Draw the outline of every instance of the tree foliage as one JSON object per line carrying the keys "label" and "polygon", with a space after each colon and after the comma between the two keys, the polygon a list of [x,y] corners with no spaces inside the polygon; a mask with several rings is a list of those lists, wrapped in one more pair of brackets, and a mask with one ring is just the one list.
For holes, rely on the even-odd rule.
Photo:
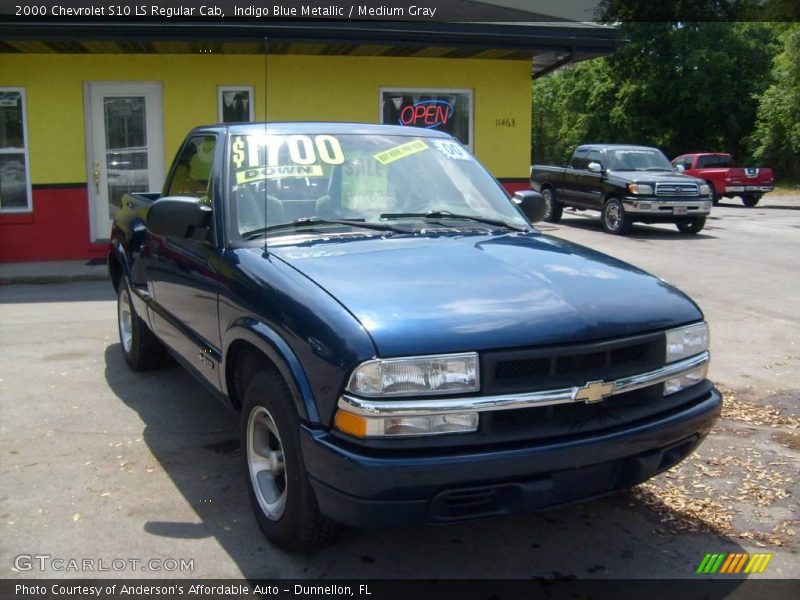
{"label": "tree foliage", "polygon": [[752,138],[753,157],[761,163],[775,166],[779,175],[797,181],[800,177],[800,24],[795,23],[788,25],[783,25],[780,40],[782,44],[782,51],[775,57],[772,71],[771,84],[761,98],[754,132]]}
{"label": "tree foliage", "polygon": [[575,65],[535,81],[533,93],[533,159],[537,162],[562,162],[577,144],[588,142],[611,142],[638,143],[660,147],[670,157],[689,151],[727,151],[746,159],[749,139],[754,126],[759,98],[769,84],[770,63],[779,46],[774,25],[762,23],[732,23],[717,20],[697,22],[650,21],[626,21],[620,27],[627,44],[611,56]]}

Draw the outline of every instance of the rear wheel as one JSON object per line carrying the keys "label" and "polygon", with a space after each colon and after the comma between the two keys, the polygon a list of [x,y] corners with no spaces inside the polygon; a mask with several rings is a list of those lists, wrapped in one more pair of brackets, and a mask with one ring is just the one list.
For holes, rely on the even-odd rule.
{"label": "rear wheel", "polygon": [[550,223],[556,223],[561,220],[563,212],[563,205],[556,200],[554,191],[550,188],[545,188],[540,192],[545,201],[546,211],[543,220]]}
{"label": "rear wheel", "polygon": [[121,348],[124,359],[130,368],[137,371],[155,368],[164,364],[167,356],[164,346],[151,331],[146,324],[136,313],[132,304],[131,293],[125,278],[121,276],[118,288],[118,326]]}
{"label": "rear wheel", "polygon": [[678,222],[676,224],[677,229],[682,233],[687,234],[696,234],[703,229],[706,221],[706,217],[696,217]]}
{"label": "rear wheel", "polygon": [[753,195],[746,195],[741,197],[743,204],[748,207],[755,207],[759,202],[762,196],[757,194]]}
{"label": "rear wheel", "polygon": [[632,220],[625,212],[622,202],[617,198],[611,198],[605,202],[601,217],[604,230],[608,233],[616,235],[624,235],[629,232],[632,226]]}
{"label": "rear wheel", "polygon": [[253,376],[244,394],[241,421],[241,438],[244,449],[243,456],[250,500],[259,526],[267,538],[276,545],[289,551],[308,551],[323,545],[331,539],[337,530],[337,524],[321,513],[306,471],[301,449],[300,432],[301,422],[296,413],[290,393],[282,377],[277,371],[272,369],[262,371]]}

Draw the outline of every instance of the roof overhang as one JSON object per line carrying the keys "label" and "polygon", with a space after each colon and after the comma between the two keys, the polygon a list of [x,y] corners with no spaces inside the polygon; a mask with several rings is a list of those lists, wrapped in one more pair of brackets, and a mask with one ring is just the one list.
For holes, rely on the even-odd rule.
{"label": "roof overhang", "polygon": [[371,21],[279,21],[261,22],[228,20],[224,22],[187,20],[172,22],[117,22],[95,21],[0,23],[0,53],[59,53],[90,54],[94,53],[181,54],[264,54],[295,54],[533,60],[533,76],[538,77],[566,64],[610,54],[625,43],[616,27],[564,21],[535,23],[470,23]]}

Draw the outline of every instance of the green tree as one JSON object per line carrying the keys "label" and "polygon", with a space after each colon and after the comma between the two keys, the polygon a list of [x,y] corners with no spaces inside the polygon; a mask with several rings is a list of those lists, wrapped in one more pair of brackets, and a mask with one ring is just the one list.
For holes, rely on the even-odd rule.
{"label": "green tree", "polygon": [[626,22],[619,27],[628,44],[609,57],[579,64],[534,81],[533,134],[534,161],[566,154],[565,146],[592,141],[635,143],[659,146],[669,157],[687,151],[729,151],[745,160],[748,138],[754,126],[759,97],[767,86],[771,60],[778,48],[774,27],[763,23],[683,22],[658,21],[654,22]]}
{"label": "green tree", "polygon": [[775,57],[772,71],[771,84],[760,99],[755,130],[752,137],[753,156],[759,163],[774,166],[779,178],[787,178],[796,181],[800,178],[800,23],[781,25],[783,30],[779,38],[782,43],[782,52]]}

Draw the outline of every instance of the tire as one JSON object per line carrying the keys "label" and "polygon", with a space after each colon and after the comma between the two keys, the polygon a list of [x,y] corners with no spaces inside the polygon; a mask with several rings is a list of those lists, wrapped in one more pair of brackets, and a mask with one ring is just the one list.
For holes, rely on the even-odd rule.
{"label": "tire", "polygon": [[329,543],[339,526],[321,513],[307,474],[301,448],[300,432],[301,424],[288,388],[278,371],[270,369],[258,373],[252,377],[245,391],[241,416],[242,456],[249,497],[259,526],[266,537],[278,547],[291,551],[310,551]]}
{"label": "tire", "polygon": [[601,218],[603,227],[606,232],[615,235],[624,235],[629,232],[632,226],[632,220],[625,212],[622,202],[617,198],[609,198],[606,202],[603,208]]}
{"label": "tire", "polygon": [[125,361],[132,370],[137,371],[152,369],[161,366],[166,362],[167,354],[163,344],[159,341],[146,324],[136,313],[132,305],[130,289],[125,278],[121,277],[118,289],[117,308],[119,333],[121,350]]}
{"label": "tire", "polygon": [[719,197],[716,192],[715,189],[714,184],[710,181],[706,181],[707,185],[709,185],[711,192],[711,196],[712,206],[717,206],[719,203]]}
{"label": "tire", "polygon": [[551,223],[557,223],[561,220],[563,212],[563,205],[556,200],[554,191],[550,188],[543,188],[541,194],[544,199],[547,208],[544,216],[543,221]]}
{"label": "tire", "polygon": [[684,234],[698,234],[703,228],[706,221],[706,217],[695,217],[682,221],[676,223],[676,226],[679,231]]}
{"label": "tire", "polygon": [[759,202],[762,196],[757,194],[754,195],[750,195],[742,196],[741,197],[743,204],[747,207],[755,207]]}

